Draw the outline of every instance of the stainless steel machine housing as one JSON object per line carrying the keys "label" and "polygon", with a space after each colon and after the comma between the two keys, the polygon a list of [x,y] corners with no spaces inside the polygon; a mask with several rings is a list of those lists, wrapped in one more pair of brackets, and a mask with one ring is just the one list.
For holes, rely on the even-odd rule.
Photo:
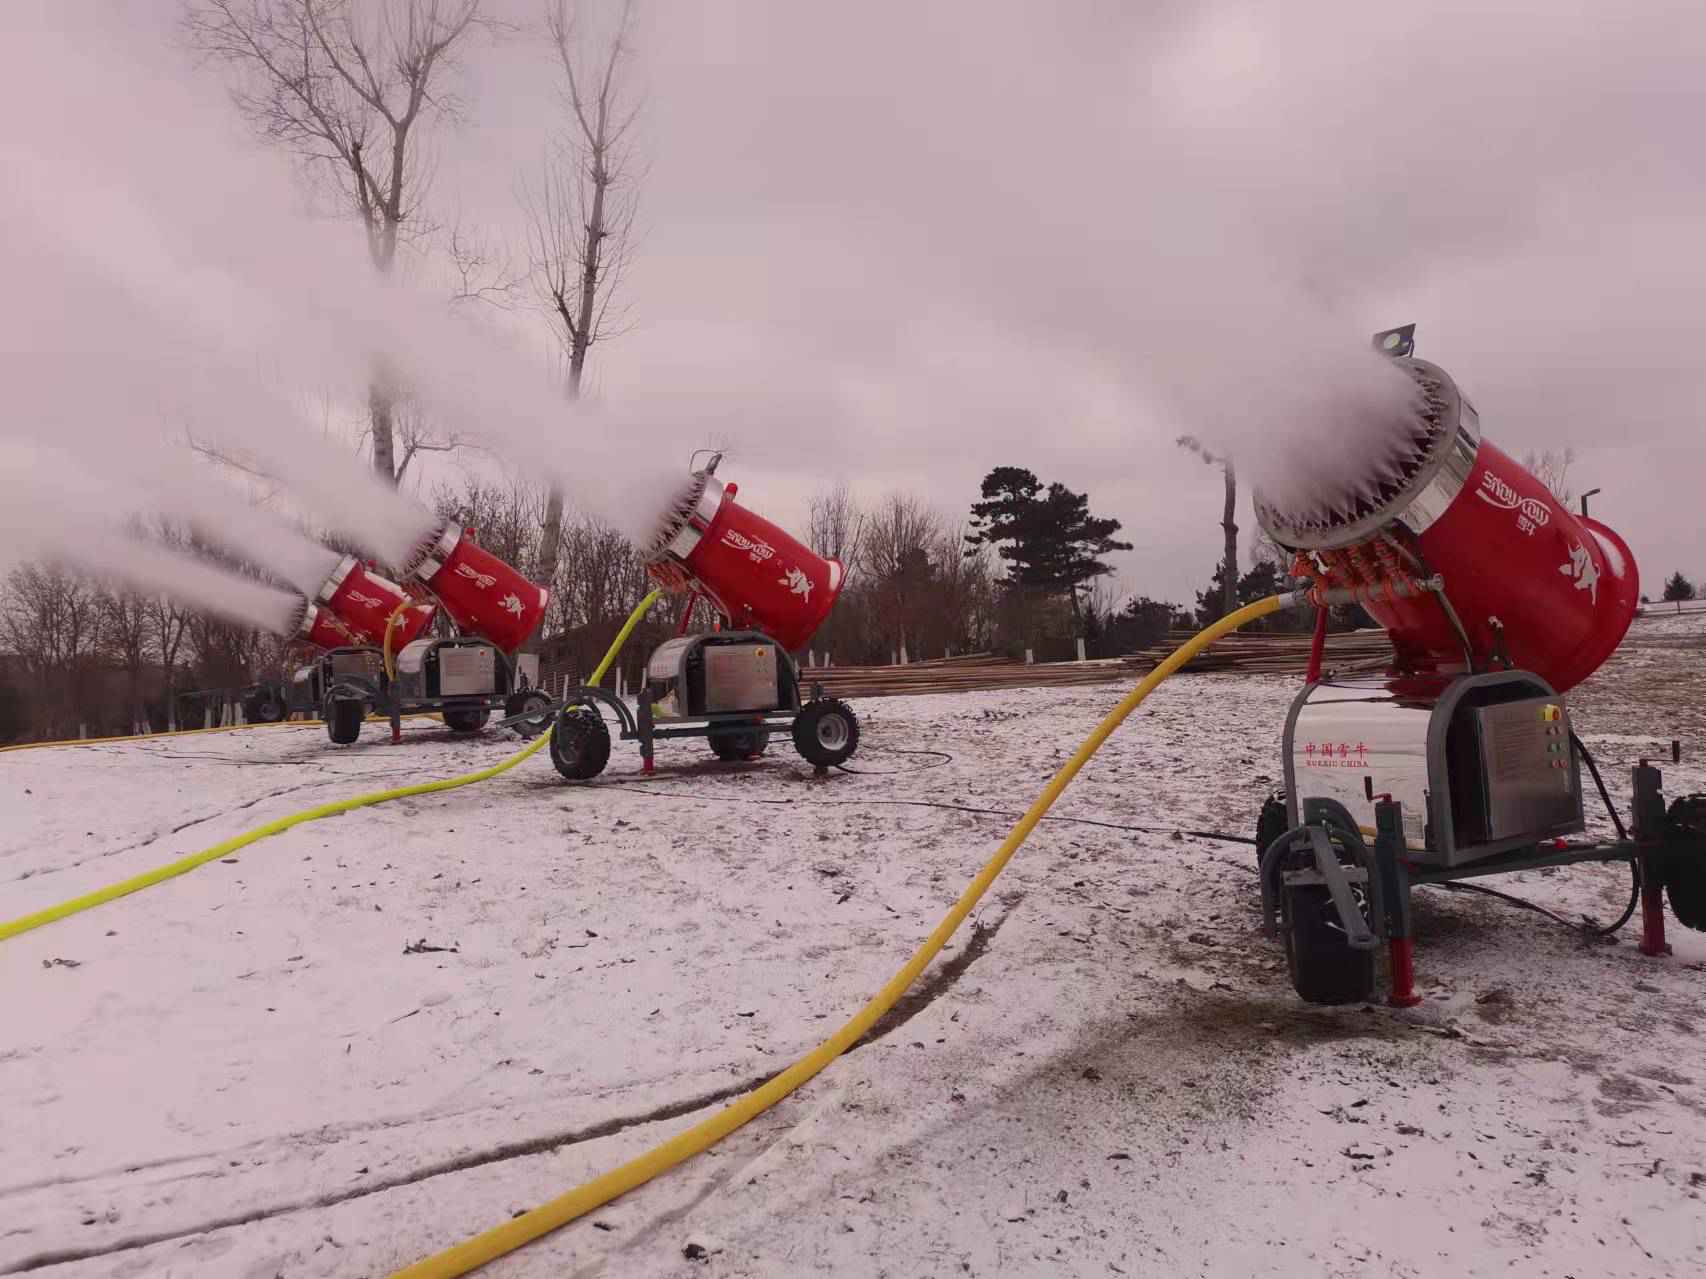
{"label": "stainless steel machine housing", "polygon": [[1461,865],[1585,830],[1580,774],[1565,703],[1541,678],[1520,670],[1432,680],[1381,676],[1324,681],[1306,686],[1291,705],[1284,734],[1285,785],[1290,823],[1300,826],[1305,801],[1324,798],[1342,804],[1368,833],[1373,833],[1375,798],[1388,795],[1402,805],[1405,842],[1414,863],[1444,867]]}
{"label": "stainless steel machine housing", "polygon": [[658,719],[695,718],[731,713],[795,711],[799,706],[797,674],[775,642],[762,633],[734,631],[678,637],[665,642],[649,657],[646,675]]}

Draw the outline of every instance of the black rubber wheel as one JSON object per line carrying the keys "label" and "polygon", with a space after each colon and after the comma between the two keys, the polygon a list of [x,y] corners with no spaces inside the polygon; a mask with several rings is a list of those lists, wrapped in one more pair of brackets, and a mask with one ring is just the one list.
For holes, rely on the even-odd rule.
{"label": "black rubber wheel", "polygon": [[1354,949],[1348,943],[1329,892],[1325,885],[1298,885],[1281,888],[1282,926],[1288,969],[1294,989],[1305,1002],[1318,1005],[1340,1005],[1366,1002],[1372,998],[1375,983],[1374,952]]}
{"label": "black rubber wheel", "polygon": [[1677,921],[1692,931],[1706,931],[1706,795],[1690,795],[1673,800],[1668,812],[1665,847],[1655,860],[1654,873],[1661,883]]}
{"label": "black rubber wheel", "polygon": [[611,740],[608,729],[596,709],[585,705],[567,707],[558,713],[549,747],[553,764],[566,780],[585,781],[597,777],[608,764],[611,751]]}
{"label": "black rubber wheel", "polygon": [[1672,911],[1679,923],[1690,930],[1706,932],[1706,850],[1698,850],[1691,855],[1672,852],[1668,858],[1665,877],[1665,889]]}
{"label": "black rubber wheel", "polygon": [[272,693],[261,693],[245,702],[245,715],[250,723],[274,723],[282,721],[286,715],[286,708],[283,702]]}
{"label": "black rubber wheel", "polygon": [[1289,819],[1287,813],[1286,797],[1284,791],[1276,791],[1269,796],[1260,811],[1255,833],[1256,843],[1256,857],[1258,865],[1272,843],[1289,829]]}
{"label": "black rubber wheel", "polygon": [[358,740],[365,714],[365,705],[360,699],[347,697],[332,697],[327,700],[322,711],[330,740],[335,744],[344,745],[351,744]]}
{"label": "black rubber wheel", "polygon": [[768,745],[770,734],[768,730],[757,729],[715,734],[709,737],[710,748],[717,758],[724,761],[739,761],[753,759],[762,754]]}
{"label": "black rubber wheel", "polygon": [[550,725],[552,717],[548,708],[552,700],[540,690],[535,689],[514,693],[506,700],[505,718],[528,714],[529,718],[513,722],[508,726],[521,737],[530,740],[536,737]]}
{"label": "black rubber wheel", "polygon": [[490,708],[447,708],[442,711],[444,723],[453,734],[466,735],[479,732],[487,723],[490,717]]}
{"label": "black rubber wheel", "polygon": [[834,767],[843,763],[855,753],[859,738],[859,724],[853,709],[840,699],[826,698],[807,703],[797,715],[792,728],[793,741],[799,754],[816,767]]}

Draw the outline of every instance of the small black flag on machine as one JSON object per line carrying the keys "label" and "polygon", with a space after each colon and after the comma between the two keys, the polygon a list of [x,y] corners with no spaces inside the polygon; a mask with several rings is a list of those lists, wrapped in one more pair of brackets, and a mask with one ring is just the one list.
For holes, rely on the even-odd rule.
{"label": "small black flag on machine", "polygon": [[1377,351],[1394,358],[1404,358],[1413,355],[1415,323],[1380,332],[1374,335],[1373,344]]}

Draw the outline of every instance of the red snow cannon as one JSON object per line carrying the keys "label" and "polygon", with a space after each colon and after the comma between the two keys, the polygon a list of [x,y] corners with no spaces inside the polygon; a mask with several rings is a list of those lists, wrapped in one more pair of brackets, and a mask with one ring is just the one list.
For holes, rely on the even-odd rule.
{"label": "red snow cannon", "polygon": [[[419,636],[430,623],[436,610],[431,604],[415,604],[401,587],[371,570],[350,555],[343,558],[319,590],[315,603],[319,605],[319,630],[323,636],[343,635],[332,645],[310,633],[317,627],[313,614],[305,619],[302,636],[329,648],[348,644],[379,645],[385,642],[386,627],[391,626],[390,645],[394,652]],[[330,624],[331,617],[342,623],[342,631]]]}
{"label": "red snow cannon", "polygon": [[366,646],[371,642],[354,630],[333,612],[311,602],[306,604],[303,619],[297,631],[297,638],[323,649]]}
{"label": "red snow cannon", "polygon": [[647,549],[647,572],[670,590],[696,590],[720,610],[735,629],[758,629],[791,653],[804,649],[835,605],[844,577],[840,559],[826,559],[735,500],[735,486],[717,480],[718,453],[702,471],[694,471],[671,503]]}
{"label": "red snow cannon", "polygon": [[419,549],[403,576],[417,579],[430,589],[461,630],[483,637],[505,653],[513,653],[531,636],[545,613],[550,592],[525,578],[517,570],[480,547],[461,525],[449,521]]}
{"label": "red snow cannon", "polygon": [[[1395,359],[1421,390],[1413,432],[1396,466],[1361,494],[1310,511],[1280,510],[1256,493],[1257,520],[1277,543],[1300,554],[1300,572],[1328,588],[1349,588],[1390,634],[1401,671],[1451,673],[1505,666],[1533,671],[1560,693],[1583,681],[1616,650],[1635,614],[1639,592],[1636,565],[1626,542],[1603,524],[1565,509],[1543,483],[1481,435],[1478,414],[1445,370],[1416,358]],[[1437,576],[1440,589],[1416,589]]]}
{"label": "red snow cannon", "polygon": [[697,591],[723,613],[735,630],[758,629],[788,652],[802,650],[827,617],[841,589],[845,572],[839,560],[824,559],[775,525],[736,502],[736,485],[721,483],[714,473],[720,454],[703,469],[694,472],[670,504],[646,552],[648,572],[667,589]]}

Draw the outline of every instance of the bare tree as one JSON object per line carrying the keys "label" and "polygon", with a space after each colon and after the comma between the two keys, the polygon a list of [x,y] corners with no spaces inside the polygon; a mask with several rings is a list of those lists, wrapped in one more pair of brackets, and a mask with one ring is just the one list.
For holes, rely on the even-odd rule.
{"label": "bare tree", "polygon": [[873,511],[868,522],[865,543],[866,573],[875,595],[877,622],[893,641],[895,654],[904,662],[910,657],[909,637],[915,645],[935,579],[930,551],[942,544],[945,534],[940,517],[917,497],[898,493],[890,495]]}
{"label": "bare tree", "polygon": [[977,546],[970,555],[965,553],[965,527],[952,530],[942,529],[929,553],[932,577],[931,589],[917,624],[924,656],[947,655],[948,650],[972,651],[988,647],[994,629],[996,610],[995,557],[990,546]]}
{"label": "bare tree", "polygon": [[[480,16],[482,0],[187,0],[185,24],[193,46],[235,69],[233,98],[239,110],[263,138],[296,154],[310,171],[329,179],[341,202],[362,220],[373,265],[382,275],[392,272],[400,239],[417,226],[430,173],[422,154],[424,125],[433,117],[456,116],[459,103],[439,84],[466,35],[490,22]],[[368,404],[374,469],[392,483],[399,477],[394,416],[396,392],[382,368],[370,382]]]}
{"label": "bare tree", "polygon": [[1574,495],[1568,479],[1568,471],[1576,459],[1575,449],[1566,447],[1560,450],[1529,451],[1523,455],[1522,465],[1545,485],[1561,505],[1568,508]]}
{"label": "bare tree", "polygon": [[861,543],[864,532],[864,517],[847,482],[841,481],[834,486],[814,493],[808,500],[808,543],[820,556],[840,561],[848,578],[852,578],[860,567]]}
{"label": "bare tree", "polygon": [[445,252],[457,278],[451,292],[452,303],[483,303],[506,311],[512,309],[526,282],[525,273],[518,273],[505,241],[498,235],[468,229],[458,222],[450,227],[444,243]]}
{"label": "bare tree", "polygon": [[1237,606],[1237,586],[1240,576],[1238,549],[1238,528],[1236,522],[1236,485],[1234,461],[1230,455],[1213,451],[1195,437],[1187,435],[1178,437],[1177,444],[1201,457],[1205,463],[1221,467],[1224,479],[1224,498],[1222,526],[1224,538],[1223,577],[1223,615],[1231,613]]}
{"label": "bare tree", "polygon": [[56,565],[28,564],[14,569],[7,578],[4,599],[0,604],[0,643],[20,664],[33,693],[32,732],[43,737],[69,735],[86,718],[87,709],[82,678],[95,659],[99,640],[100,596],[91,582]]}
{"label": "bare tree", "polygon": [[424,421],[417,405],[408,397],[398,397],[392,401],[392,417],[394,433],[393,451],[401,444],[401,454],[395,465],[395,481],[400,485],[417,454],[453,452],[463,445],[462,437],[455,432],[435,433]]}
{"label": "bare tree", "polygon": [[[611,307],[629,260],[635,201],[629,135],[640,108],[624,95],[623,76],[631,51],[633,0],[623,0],[614,33],[594,57],[586,57],[568,0],[557,0],[547,8],[546,28],[563,76],[568,123],[548,157],[538,187],[524,187],[522,197],[529,224],[529,271],[537,297],[548,314],[567,361],[566,391],[571,401],[580,397],[588,353],[593,345],[610,334]],[[564,496],[555,483],[548,492],[537,571],[544,580],[554,578],[562,536]],[[528,645],[536,650],[537,634]]]}
{"label": "bare tree", "polygon": [[149,731],[144,692],[144,672],[152,652],[153,629],[147,599],[130,591],[116,590],[101,595],[99,623],[102,641],[107,650],[124,668],[126,680],[127,714],[131,731],[141,732]]}
{"label": "bare tree", "polygon": [[148,614],[153,632],[153,647],[161,663],[168,728],[177,728],[177,670],[179,657],[184,645],[191,613],[168,597],[162,596],[148,601]]}

